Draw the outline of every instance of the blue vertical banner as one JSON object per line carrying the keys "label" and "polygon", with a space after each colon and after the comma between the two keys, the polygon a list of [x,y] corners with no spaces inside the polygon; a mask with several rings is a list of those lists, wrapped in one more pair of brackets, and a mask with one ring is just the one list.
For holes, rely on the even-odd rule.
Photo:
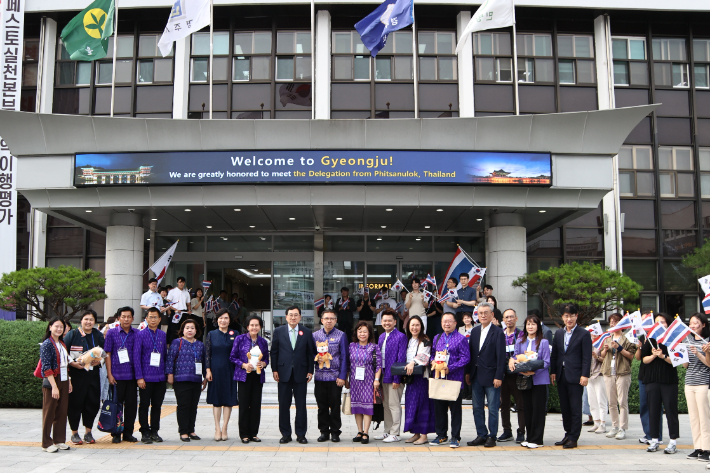
{"label": "blue vertical banner", "polygon": [[386,41],[389,33],[402,29],[414,23],[414,11],[413,0],[386,0],[371,13],[355,25],[355,28],[358,32],[364,45],[370,50],[372,56],[375,57],[379,51],[385,47]]}

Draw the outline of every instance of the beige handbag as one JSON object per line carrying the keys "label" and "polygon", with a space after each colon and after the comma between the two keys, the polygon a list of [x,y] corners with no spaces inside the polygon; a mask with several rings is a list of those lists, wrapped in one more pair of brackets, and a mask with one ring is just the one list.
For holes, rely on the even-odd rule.
{"label": "beige handbag", "polygon": [[349,392],[347,393],[343,393],[342,395],[341,412],[345,415],[352,415],[351,408],[351,396]]}
{"label": "beige handbag", "polygon": [[429,377],[429,397],[432,399],[446,401],[456,401],[460,395],[462,382],[443,379],[436,379]]}

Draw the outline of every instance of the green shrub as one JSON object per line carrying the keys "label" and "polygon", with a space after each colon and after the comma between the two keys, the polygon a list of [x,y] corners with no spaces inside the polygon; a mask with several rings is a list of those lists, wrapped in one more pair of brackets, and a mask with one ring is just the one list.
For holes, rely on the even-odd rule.
{"label": "green shrub", "polygon": [[47,322],[20,321],[8,321],[0,320],[0,373],[0,407],[42,407],[42,380],[33,376],[40,355],[39,345],[42,341],[47,326]]}

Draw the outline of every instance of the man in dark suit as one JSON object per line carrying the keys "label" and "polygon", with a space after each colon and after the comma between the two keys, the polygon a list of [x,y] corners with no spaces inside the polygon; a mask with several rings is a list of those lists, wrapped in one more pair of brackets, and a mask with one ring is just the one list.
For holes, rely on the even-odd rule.
{"label": "man in dark suit", "polygon": [[[477,434],[476,439],[466,443],[470,446],[479,446],[492,447],[496,446],[496,438],[498,429],[501,388],[505,373],[506,358],[505,353],[505,336],[503,330],[492,322],[493,318],[493,305],[487,302],[478,304],[478,315],[480,324],[473,328],[469,340],[470,360],[466,376],[466,383],[472,386],[473,413]],[[485,405],[484,398],[487,399],[489,413],[488,418],[488,428],[485,422]]]}
{"label": "man in dark suit", "polygon": [[590,374],[592,353],[592,342],[590,333],[577,325],[578,308],[573,304],[564,304],[562,317],[565,327],[555,332],[550,362],[552,369],[551,380],[553,385],[557,382],[565,436],[561,441],[554,443],[558,446],[562,445],[564,449],[576,448],[582,425],[582,400],[584,387],[587,386]]}
{"label": "man in dark suit", "polygon": [[290,421],[290,410],[292,398],[295,398],[296,408],[295,429],[298,443],[306,444],[307,418],[306,404],[307,384],[313,378],[314,368],[315,347],[311,330],[299,324],[301,317],[300,309],[294,305],[286,310],[287,325],[281,326],[274,330],[271,351],[271,361],[274,380],[278,382],[279,416],[279,428],[282,435],[279,443],[284,444],[292,440],[292,431]]}

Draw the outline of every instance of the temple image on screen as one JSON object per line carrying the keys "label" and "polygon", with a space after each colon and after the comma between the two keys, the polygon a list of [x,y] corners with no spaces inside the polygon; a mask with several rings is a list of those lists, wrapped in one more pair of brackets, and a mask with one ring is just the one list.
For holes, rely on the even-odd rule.
{"label": "temple image on screen", "polygon": [[502,169],[492,171],[488,176],[471,175],[471,181],[477,183],[506,184],[543,184],[547,185],[551,184],[551,177],[548,175],[541,175],[528,177],[514,176],[510,176],[511,172],[508,172]]}
{"label": "temple image on screen", "polygon": [[82,174],[77,173],[77,181],[87,185],[116,184],[142,184],[149,183],[149,178],[151,174],[151,170],[153,166],[143,165],[136,169],[113,169],[109,170],[101,167],[83,166],[78,169]]}

